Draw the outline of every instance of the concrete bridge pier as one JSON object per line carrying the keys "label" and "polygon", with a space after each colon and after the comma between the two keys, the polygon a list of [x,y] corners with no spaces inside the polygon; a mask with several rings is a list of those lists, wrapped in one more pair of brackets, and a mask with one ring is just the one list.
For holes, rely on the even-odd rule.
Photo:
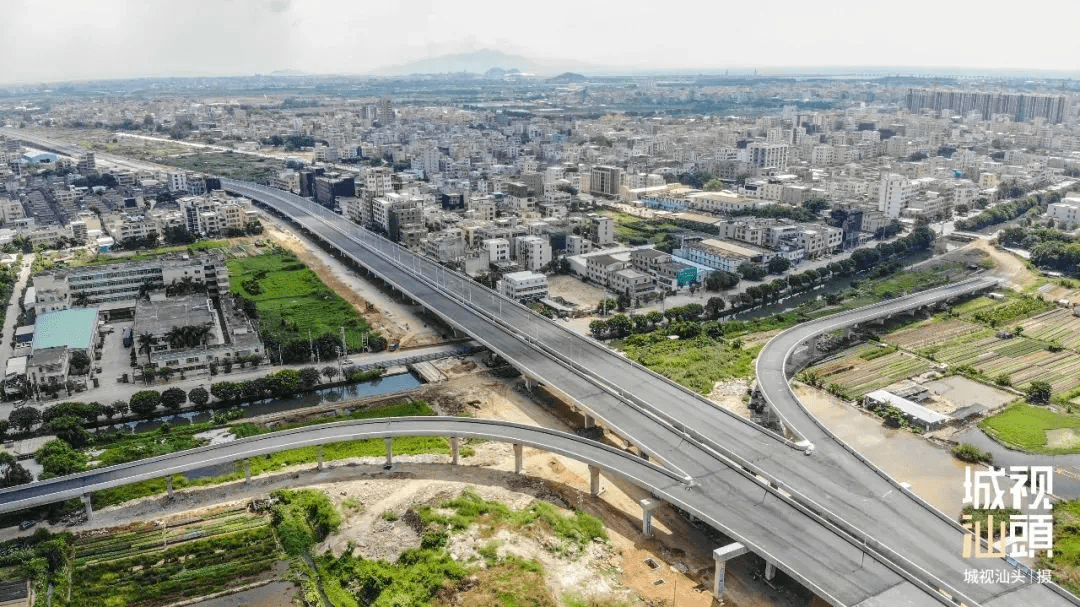
{"label": "concrete bridge pier", "polygon": [[321,444],[317,449],[317,471],[322,471],[324,468],[324,450]]}
{"label": "concrete bridge pier", "polygon": [[587,414],[583,414],[584,418],[584,427],[586,429],[595,427],[596,423],[595,422],[595,418]]}
{"label": "concrete bridge pier", "polygon": [[513,444],[514,456],[515,461],[514,466],[514,470],[515,474],[523,474],[523,446],[520,444]]}
{"label": "concrete bridge pier", "polygon": [[250,484],[251,480],[251,468],[250,459],[245,459],[244,462],[245,479],[245,483]]}
{"label": "concrete bridge pier", "polygon": [[600,493],[600,469],[595,466],[589,465],[588,468],[590,476],[590,495],[593,497],[598,497]]}
{"label": "concrete bridge pier", "polygon": [[173,478],[171,474],[167,479],[167,496],[170,501],[173,497],[174,488],[173,483]]}
{"label": "concrete bridge pier", "polygon": [[389,437],[384,438],[386,457],[386,462],[383,466],[384,470],[390,470],[393,466],[393,454],[392,443],[393,439]]}
{"label": "concrete bridge pier", "polygon": [[770,561],[766,560],[764,576],[767,581],[772,581],[775,577],[777,569],[775,564]]}
{"label": "concrete bridge pier", "polygon": [[94,514],[92,506],[92,497],[90,493],[86,493],[81,496],[81,499],[84,505],[84,509],[87,517],[87,521],[92,521],[94,517]]}
{"label": "concrete bridge pier", "polygon": [[451,462],[454,467],[459,465],[459,437],[450,437]]}
{"label": "concrete bridge pier", "polygon": [[643,511],[642,522],[642,535],[647,538],[653,537],[653,528],[652,524],[653,512],[661,505],[660,501],[649,498],[646,498],[639,501]]}
{"label": "concrete bridge pier", "polygon": [[720,599],[723,595],[725,587],[726,569],[726,562],[731,559],[742,555],[748,552],[747,548],[740,543],[735,542],[725,546],[714,550],[713,555],[715,564],[713,588],[713,594],[716,599]]}

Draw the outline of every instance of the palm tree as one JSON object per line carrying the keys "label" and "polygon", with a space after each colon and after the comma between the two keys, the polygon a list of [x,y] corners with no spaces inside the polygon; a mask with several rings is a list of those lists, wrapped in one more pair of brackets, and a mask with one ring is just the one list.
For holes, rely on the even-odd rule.
{"label": "palm tree", "polygon": [[154,336],[146,331],[138,336],[138,352],[145,352],[147,356],[148,364],[150,363],[150,356],[152,347],[155,342]]}
{"label": "palm tree", "polygon": [[169,343],[170,348],[177,349],[183,346],[185,341],[185,331],[186,327],[178,327],[174,326],[165,333],[164,339]]}

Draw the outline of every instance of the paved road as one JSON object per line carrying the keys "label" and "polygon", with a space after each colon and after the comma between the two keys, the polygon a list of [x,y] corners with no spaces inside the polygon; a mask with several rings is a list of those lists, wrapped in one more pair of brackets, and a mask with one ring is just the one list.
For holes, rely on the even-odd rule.
{"label": "paved road", "polygon": [[21,268],[6,310],[2,333],[0,337],[0,362],[7,361],[12,353],[11,343],[21,307],[21,298],[23,289],[26,285],[35,256],[32,252],[23,256]]}
{"label": "paved road", "polygon": [[[844,529],[850,537],[881,548],[907,572],[972,604],[1068,604],[1049,587],[963,584],[966,568],[1011,569],[1002,561],[964,562],[960,557],[961,529],[900,493],[895,484],[847,452],[825,451],[822,456],[804,457],[787,442],[611,352],[603,346],[543,320],[486,289],[367,232],[320,207],[286,193],[225,180],[227,188],[281,209],[376,273],[507,358],[532,377],[541,379],[594,413],[596,417],[668,466],[698,478],[747,468],[763,474]],[[724,517],[720,528],[736,537],[749,537],[757,553],[779,554],[802,534],[778,535],[778,519],[760,516],[751,493],[731,493],[740,517]],[[809,569],[793,572],[781,563],[781,568],[799,578],[813,578],[810,588],[820,591],[847,574],[825,562],[840,546],[822,543],[818,562]],[[893,305],[919,306],[946,300],[965,290],[977,290],[984,285],[970,284],[931,291],[897,301]],[[686,435],[679,431],[690,427],[694,439],[708,442],[709,459],[688,457]],[[743,523],[752,523],[763,535],[747,533]]]}

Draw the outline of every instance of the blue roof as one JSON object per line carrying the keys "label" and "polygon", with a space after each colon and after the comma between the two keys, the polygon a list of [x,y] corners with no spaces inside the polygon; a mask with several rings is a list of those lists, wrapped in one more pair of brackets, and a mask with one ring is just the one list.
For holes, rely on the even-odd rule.
{"label": "blue roof", "polygon": [[80,308],[52,312],[41,315],[36,318],[33,350],[62,346],[67,346],[73,349],[89,349],[98,317],[98,308]]}

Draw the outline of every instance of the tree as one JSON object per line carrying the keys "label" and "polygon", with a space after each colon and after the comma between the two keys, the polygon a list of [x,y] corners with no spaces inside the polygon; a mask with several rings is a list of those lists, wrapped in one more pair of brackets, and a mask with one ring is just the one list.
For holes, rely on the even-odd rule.
{"label": "tree", "polygon": [[604,339],[608,334],[608,324],[606,320],[597,319],[590,322],[589,329],[592,336],[596,339]]}
{"label": "tree", "polygon": [[89,296],[85,291],[80,291],[72,294],[72,307],[87,307],[90,303]]}
{"label": "tree", "polygon": [[133,394],[129,401],[130,410],[135,414],[144,417],[150,417],[161,402],[161,394],[155,390],[143,390]]}
{"label": "tree", "polygon": [[175,369],[167,366],[164,366],[156,370],[156,374],[160,377],[167,382],[170,380],[171,376],[175,373]]}
{"label": "tree", "polygon": [[24,406],[13,410],[8,419],[10,424],[24,433],[28,432],[41,420],[41,415],[37,408],[30,406]]}
{"label": "tree", "polygon": [[319,382],[320,373],[318,369],[314,367],[304,367],[299,372],[300,374],[301,384],[305,389],[309,389]]}
{"label": "tree", "polygon": [[335,376],[339,373],[339,369],[336,367],[331,365],[327,365],[322,370],[322,375],[326,377],[328,381],[332,381]]}
{"label": "tree", "polygon": [[167,409],[173,412],[178,411],[182,405],[187,401],[187,393],[182,389],[174,387],[175,388],[170,388],[161,393],[161,404]]}
{"label": "tree", "polygon": [[817,214],[824,210],[829,208],[829,202],[825,199],[810,199],[812,200],[807,200],[802,203],[803,208],[807,209],[813,213]]}
{"label": "tree", "polygon": [[745,279],[750,280],[759,281],[765,277],[767,272],[763,266],[749,262],[744,262],[738,266],[738,273]]}
{"label": "tree", "polygon": [[87,464],[87,456],[74,448],[64,440],[53,440],[46,443],[35,452],[35,459],[43,468],[42,479],[65,475],[83,471]]}
{"label": "tree", "polygon": [[1046,404],[1050,402],[1052,391],[1051,383],[1041,380],[1032,381],[1026,391],[1027,400],[1032,403],[1039,404]]}
{"label": "tree", "polygon": [[143,374],[144,382],[148,385],[153,382],[158,372],[152,367],[147,366],[143,368]]}
{"label": "tree", "polygon": [[628,336],[631,332],[633,324],[627,316],[623,314],[615,314],[607,323],[608,331],[611,337],[620,338]]}
{"label": "tree", "polygon": [[91,361],[88,355],[83,350],[74,350],[70,357],[70,365],[72,374],[77,375],[85,375],[90,369]]}
{"label": "tree", "polygon": [[704,191],[719,191],[724,189],[725,185],[723,182],[718,179],[714,178],[704,184]]}
{"label": "tree", "polygon": [[73,416],[62,416],[49,421],[46,427],[50,432],[54,433],[57,437],[70,445],[74,448],[81,448],[86,446],[89,441],[89,436],[80,419]]}
{"label": "tree", "polygon": [[5,420],[0,420],[0,440],[5,439],[10,428],[9,422]]}
{"label": "tree", "polygon": [[129,408],[127,401],[121,400],[116,400],[111,405],[112,409],[121,417],[127,415]]}
{"label": "tree", "polygon": [[721,312],[725,309],[726,303],[724,299],[720,297],[711,297],[706,301],[705,308],[705,316],[710,319],[715,319],[719,317]]}
{"label": "tree", "polygon": [[192,389],[187,393],[187,399],[195,405],[196,409],[203,410],[209,401],[210,396],[207,390],[200,386]]}
{"label": "tree", "polygon": [[32,474],[19,464],[11,454],[5,451],[0,451],[0,488],[5,488],[28,483],[34,480]]}
{"label": "tree", "polygon": [[663,315],[660,311],[652,310],[645,314],[645,317],[649,323],[650,327],[656,327],[659,323],[663,321]]}
{"label": "tree", "polygon": [[774,274],[781,274],[791,267],[791,263],[787,258],[780,256],[776,256],[769,260],[766,267],[769,273]]}
{"label": "tree", "polygon": [[736,274],[724,271],[713,271],[706,278],[706,289],[710,291],[718,291],[732,288],[739,283],[740,277]]}
{"label": "tree", "polygon": [[139,335],[137,339],[138,347],[138,352],[147,354],[147,363],[150,364],[150,356],[155,340],[152,334],[145,332]]}

